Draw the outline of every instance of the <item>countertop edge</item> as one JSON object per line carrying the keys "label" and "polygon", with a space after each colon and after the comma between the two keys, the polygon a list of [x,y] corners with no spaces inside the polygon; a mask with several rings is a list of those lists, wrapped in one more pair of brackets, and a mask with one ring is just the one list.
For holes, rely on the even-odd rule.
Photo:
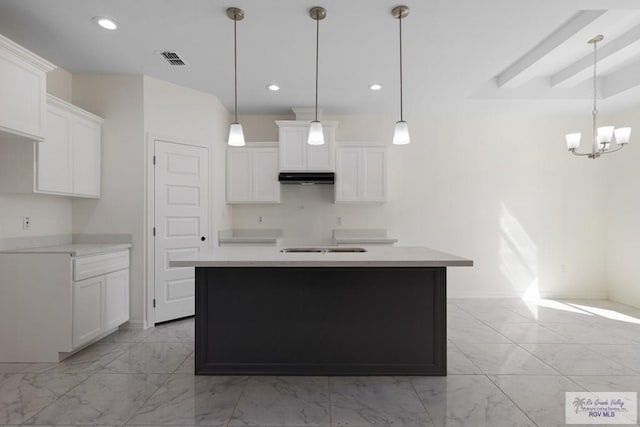
{"label": "countertop edge", "polygon": [[299,260],[295,261],[184,261],[176,260],[169,262],[169,267],[274,267],[368,267],[372,268],[387,267],[473,267],[473,260],[468,260],[427,261],[321,261],[303,261]]}

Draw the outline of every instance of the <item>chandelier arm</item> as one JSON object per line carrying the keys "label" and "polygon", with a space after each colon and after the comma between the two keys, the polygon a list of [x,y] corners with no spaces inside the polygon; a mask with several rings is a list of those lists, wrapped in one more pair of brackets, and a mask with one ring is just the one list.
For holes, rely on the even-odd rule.
{"label": "chandelier arm", "polygon": [[594,153],[583,153],[579,152],[575,149],[570,149],[572,150],[569,150],[573,155],[578,156],[587,156],[591,157],[594,156]]}
{"label": "chandelier arm", "polygon": [[607,154],[614,153],[623,149],[626,144],[623,144],[619,146],[619,147],[614,150],[612,150],[602,151],[602,154]]}

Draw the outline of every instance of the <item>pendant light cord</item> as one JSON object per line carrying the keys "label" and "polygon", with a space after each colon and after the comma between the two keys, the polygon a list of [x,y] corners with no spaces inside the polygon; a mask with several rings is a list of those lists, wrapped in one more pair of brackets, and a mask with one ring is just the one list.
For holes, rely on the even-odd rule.
{"label": "pendant light cord", "polygon": [[234,123],[238,123],[237,114],[237,56],[237,32],[236,28],[237,22],[237,14],[234,14],[234,20],[233,18],[234,24],[234,111],[235,119]]}
{"label": "pendant light cord", "polygon": [[316,67],[315,96],[315,121],[318,122],[318,90],[319,60],[319,23],[320,19],[316,16],[316,54]]}
{"label": "pendant light cord", "polygon": [[593,117],[593,139],[594,137],[593,152],[594,154],[599,150],[597,138],[597,125],[596,121],[598,112],[597,105],[597,45],[598,41],[593,41],[594,49],[593,56],[594,60],[593,75],[593,90],[594,98],[592,115]]}
{"label": "pendant light cord", "polygon": [[401,11],[398,18],[399,22],[399,48],[400,70],[400,121],[404,121],[403,116],[403,66],[402,43],[402,11]]}

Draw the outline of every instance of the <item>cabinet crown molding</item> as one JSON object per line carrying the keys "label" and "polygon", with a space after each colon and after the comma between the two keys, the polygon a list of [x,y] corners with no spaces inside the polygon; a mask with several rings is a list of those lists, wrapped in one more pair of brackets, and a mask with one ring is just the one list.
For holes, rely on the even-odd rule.
{"label": "cabinet crown molding", "polygon": [[101,125],[104,123],[104,119],[94,114],[87,111],[68,102],[54,96],[50,94],[47,94],[47,104],[52,105],[65,110]]}
{"label": "cabinet crown molding", "polygon": [[17,56],[28,63],[45,72],[51,71],[57,67],[56,65],[48,61],[0,34],[0,49],[3,48]]}

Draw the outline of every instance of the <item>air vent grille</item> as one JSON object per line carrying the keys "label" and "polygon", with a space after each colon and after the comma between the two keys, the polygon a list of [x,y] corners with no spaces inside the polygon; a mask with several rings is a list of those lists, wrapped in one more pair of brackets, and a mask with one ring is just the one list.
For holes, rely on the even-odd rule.
{"label": "air vent grille", "polygon": [[161,56],[170,64],[168,65],[180,67],[187,66],[187,63],[181,58],[177,52],[173,51],[164,51],[160,52]]}

